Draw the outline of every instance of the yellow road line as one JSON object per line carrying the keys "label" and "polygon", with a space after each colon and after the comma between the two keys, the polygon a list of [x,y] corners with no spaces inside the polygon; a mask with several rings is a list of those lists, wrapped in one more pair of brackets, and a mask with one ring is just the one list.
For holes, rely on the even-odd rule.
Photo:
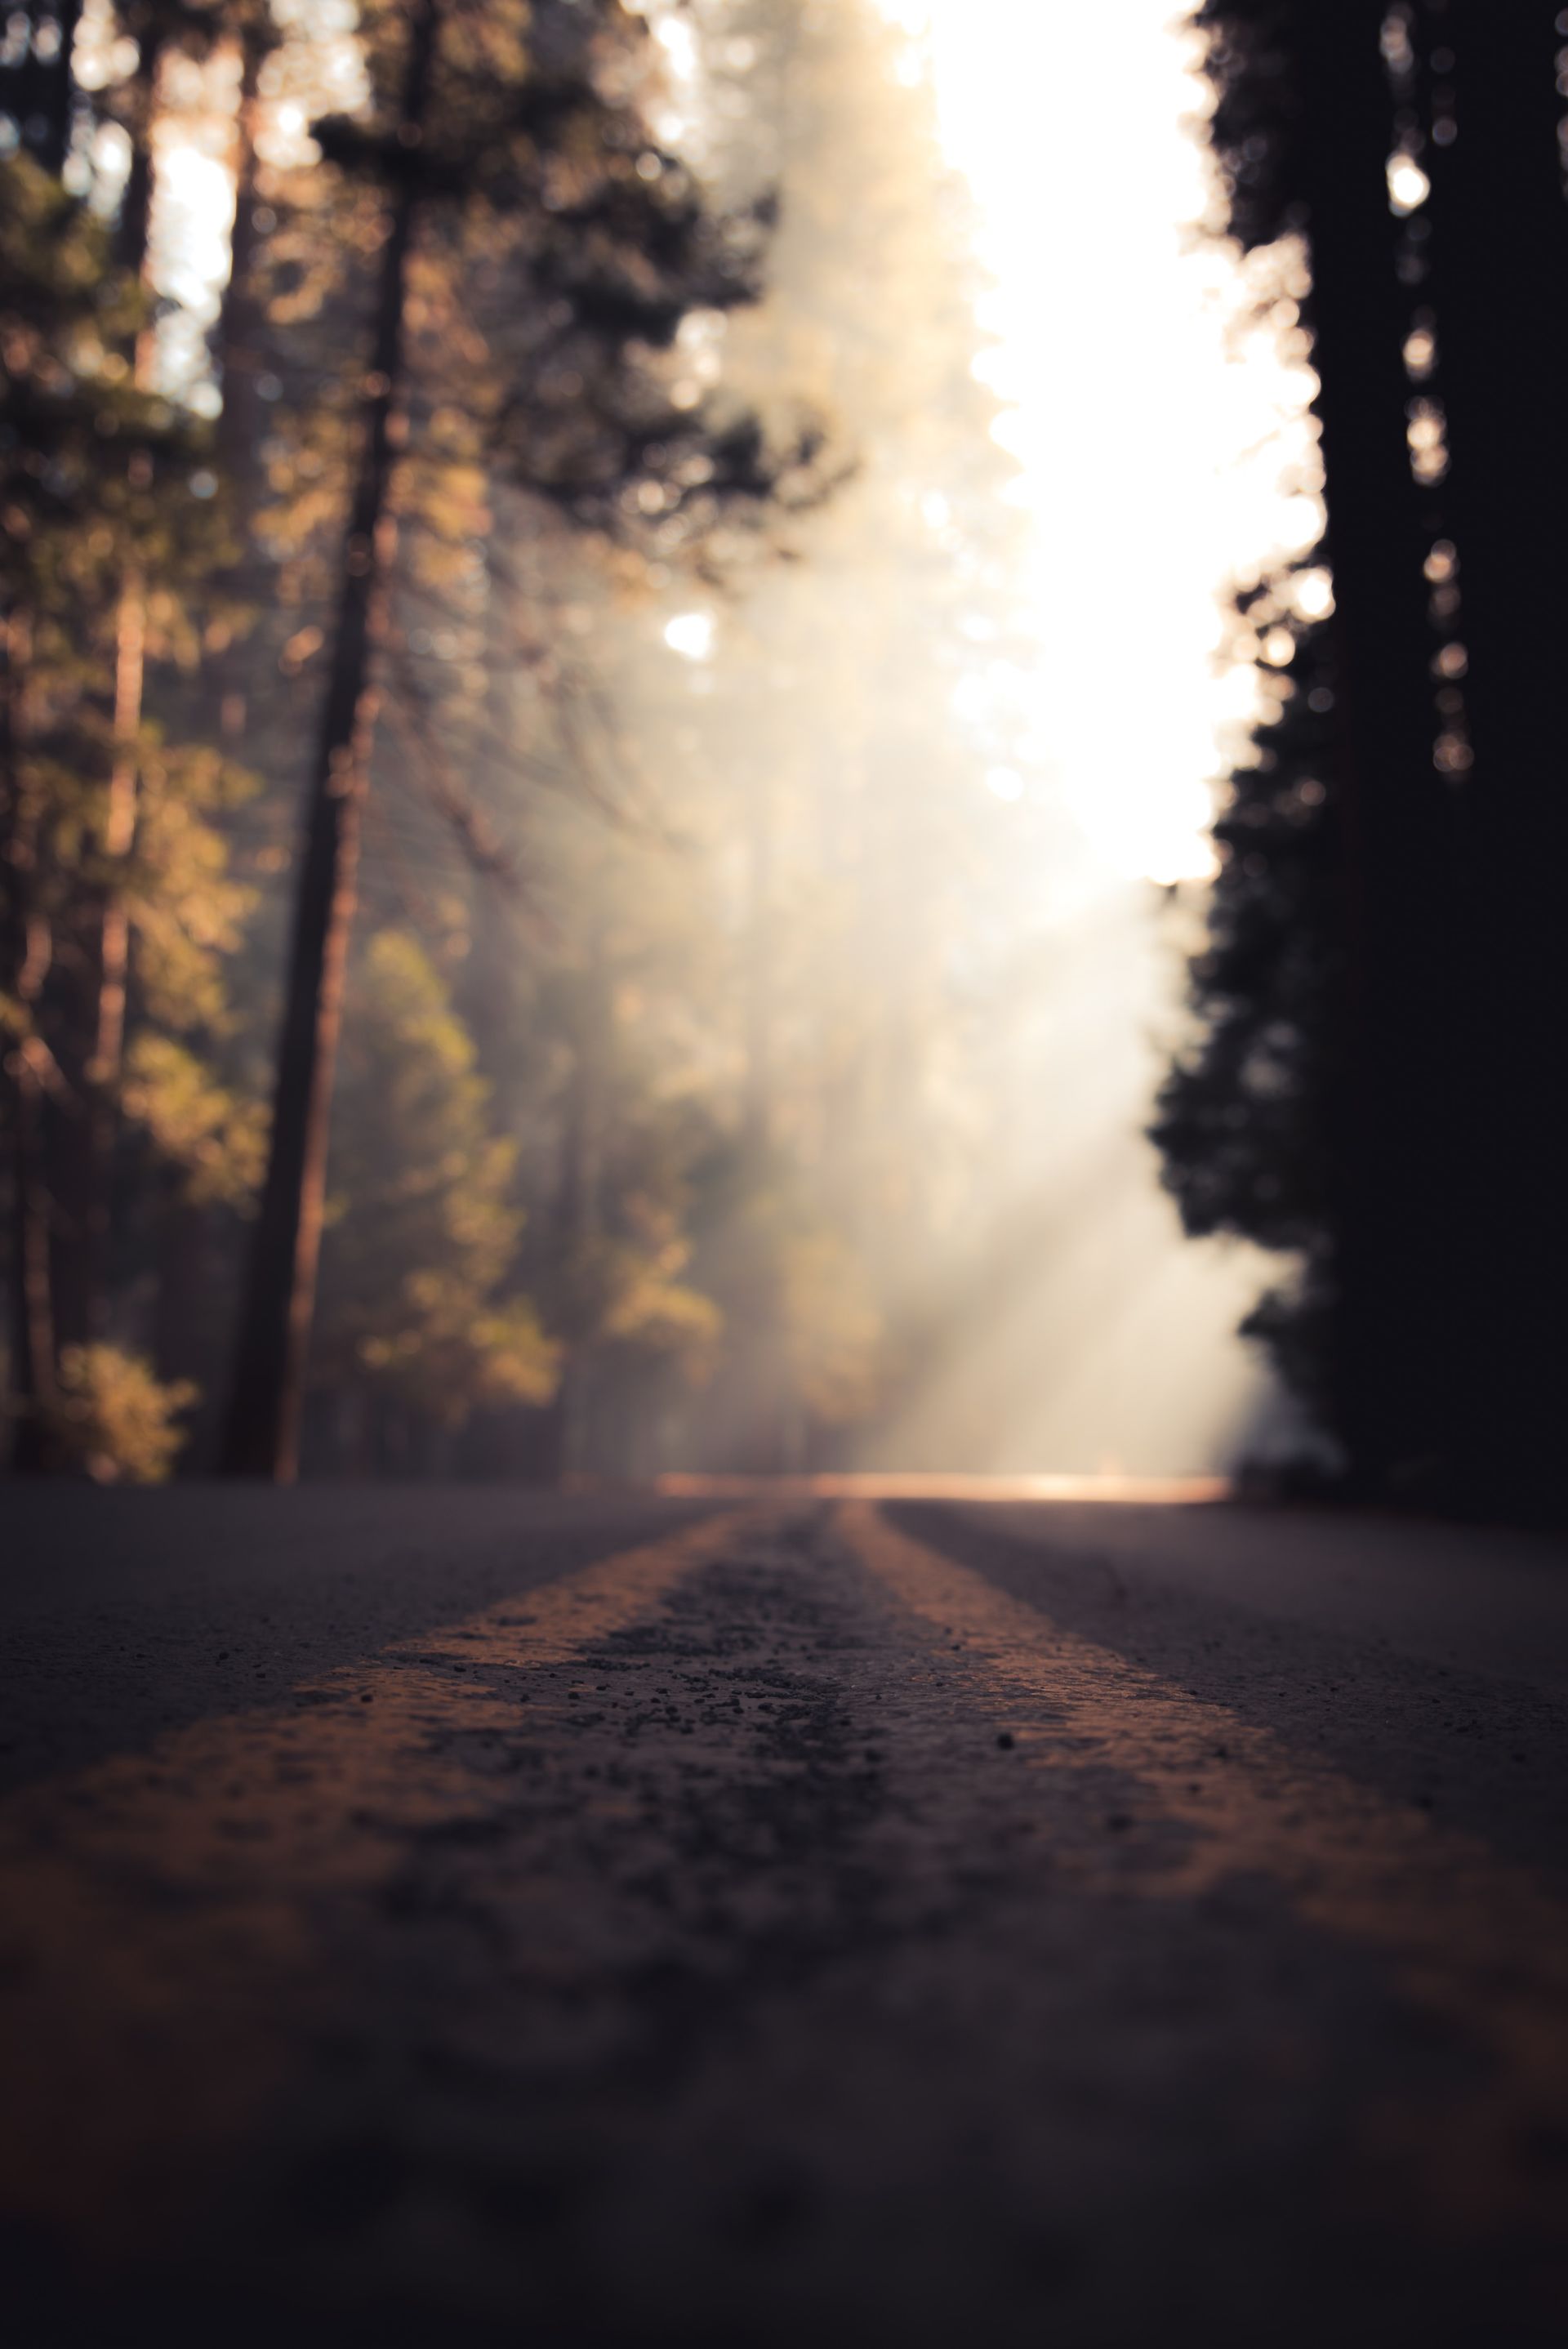
{"label": "yellow road line", "polygon": [[[1527,2158],[1532,2142],[1555,2141],[1568,2121],[1568,1904],[1527,1869],[1496,1857],[1484,1844],[1294,1750],[1271,1732],[1054,1624],[1048,1617],[888,1524],[871,1504],[850,1503],[834,1518],[836,1533],[897,1602],[954,1641],[1019,1745],[1021,1765],[1045,1771],[1103,1767],[1142,1783],[1141,1817],[1183,1826],[1137,1870],[1121,1865],[1122,1841],[1107,1838],[1105,1883],[1136,1898],[1193,1898],[1238,1875],[1268,1878],[1311,1928],[1375,1948],[1394,1961],[1403,1992],[1490,2051],[1489,2078],[1418,2148],[1429,2206],[1479,2223],[1505,2212],[1568,2225],[1568,2191],[1559,2168]],[[1408,2114],[1382,2116],[1392,2139],[1410,2126]]]}
{"label": "yellow road line", "polygon": [[[505,1796],[486,1776],[487,1759],[568,1700],[550,1673],[655,1609],[681,1578],[722,1551],[758,1513],[732,1512],[584,1567],[466,1619],[326,1673],[257,1707],[202,1720],[161,1737],[148,1753],[120,1755],[21,1793],[0,1807],[0,2187],[10,2207],[44,2215],[116,2209],[126,2243],[186,2194],[191,2146],[231,2134],[274,2093],[291,2060],[274,2013],[279,1988],[307,1974],[332,1906],[388,1877],[404,1855],[409,1833],[479,1814]],[[521,1710],[518,1671],[545,1675]]]}

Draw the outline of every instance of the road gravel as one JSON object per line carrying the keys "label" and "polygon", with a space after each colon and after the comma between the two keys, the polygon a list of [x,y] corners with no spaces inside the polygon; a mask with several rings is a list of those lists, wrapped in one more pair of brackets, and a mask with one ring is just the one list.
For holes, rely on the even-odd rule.
{"label": "road gravel", "polygon": [[[1568,2338],[1568,1716],[1560,1672],[1568,1578],[1547,1545],[1240,1511],[757,1500],[741,1506],[393,1491],[10,1496],[3,1596],[9,1785],[0,1806],[0,2188],[12,2340],[527,2344],[533,2349],[773,2349],[805,2341],[901,2349],[1410,2343],[1533,2349]],[[1531,1638],[1499,1628],[1499,1588]],[[1421,1614],[1423,1543],[1439,1597]]]}

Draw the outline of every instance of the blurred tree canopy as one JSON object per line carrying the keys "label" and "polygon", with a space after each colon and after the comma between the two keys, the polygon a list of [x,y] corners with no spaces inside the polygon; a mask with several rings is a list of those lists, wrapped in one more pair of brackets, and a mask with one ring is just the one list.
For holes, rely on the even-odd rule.
{"label": "blurred tree canopy", "polygon": [[[919,1255],[960,1178],[910,1038],[973,1018],[949,968],[976,740],[951,709],[968,626],[1008,638],[1008,464],[990,440],[961,206],[903,38],[872,5],[624,9],[613,0],[377,0],[304,9],[262,0],[43,1],[11,12],[0,62],[5,684],[0,811],[12,1454],[16,1467],[156,1476],[180,1462],[288,1472],[297,1433],[310,1468],[611,1474],[832,1456],[897,1404],[901,1328],[919,1319]],[[686,605],[727,647],[727,667],[670,650],[662,629]],[[858,598],[833,585],[871,543],[882,576]]]}

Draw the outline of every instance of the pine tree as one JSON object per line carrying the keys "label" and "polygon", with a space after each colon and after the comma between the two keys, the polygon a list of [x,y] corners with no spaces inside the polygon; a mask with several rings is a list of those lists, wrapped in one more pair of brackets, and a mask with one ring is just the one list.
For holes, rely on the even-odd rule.
{"label": "pine tree", "polygon": [[557,1375],[553,1350],[531,1301],[509,1287],[522,1220],[514,1197],[515,1144],[492,1130],[490,1087],[475,1067],[475,1050],[428,955],[408,933],[387,928],[367,938],[351,985],[341,1081],[334,1108],[333,1193],[327,1202],[319,1327],[313,1352],[313,1379],[340,1421],[356,1423],[347,1450],[355,1464],[408,1470],[439,1436],[487,1404],[547,1402]]}
{"label": "pine tree", "polygon": [[[4,587],[11,676],[5,753],[6,908],[3,989],[9,1028],[16,1251],[13,1394],[17,1465],[113,1464],[94,1385],[119,1380],[108,1309],[110,1188],[120,1129],[133,947],[145,952],[144,1001],[160,997],[174,1030],[213,1009],[214,956],[231,938],[240,903],[223,877],[224,850],[212,821],[239,781],[203,745],[171,742],[143,716],[147,662],[186,654],[193,639],[187,596],[222,547],[201,428],[151,391],[137,358],[147,347],[150,308],[141,281],[151,172],[135,168],[112,229],[22,154],[5,166],[0,208],[5,246],[7,551]],[[157,42],[138,52],[142,102],[133,110],[145,144]],[[135,1424],[155,1406],[157,1382],[140,1371]],[[138,1461],[162,1468],[168,1450],[132,1435]]]}
{"label": "pine tree", "polygon": [[1189,964],[1189,996],[1198,1032],[1165,1078],[1151,1131],[1187,1231],[1194,1237],[1230,1232],[1295,1258],[1294,1273],[1262,1299],[1242,1330],[1265,1344],[1278,1371],[1320,1429],[1336,1425],[1333,1318],[1337,1305],[1332,1133],[1345,1057],[1345,864],[1341,797],[1333,787],[1335,667],[1328,628],[1292,617],[1284,582],[1251,588],[1238,598],[1238,621],[1254,642],[1264,631],[1277,694],[1273,713],[1255,731],[1252,761],[1231,776],[1229,802],[1213,827],[1221,869],[1210,891],[1205,943]]}
{"label": "pine tree", "polygon": [[1558,1071],[1568,991],[1558,879],[1568,847],[1559,673],[1565,608],[1563,562],[1568,537],[1568,487],[1544,446],[1568,359],[1568,212],[1563,182],[1563,25],[1547,8],[1490,9],[1466,0],[1428,5],[1407,18],[1408,97],[1430,181],[1428,401],[1442,415],[1448,469],[1439,489],[1442,545],[1433,591],[1444,647],[1440,698],[1462,875],[1454,922],[1464,945],[1464,987],[1448,1056],[1442,1143],[1458,1204],[1449,1343],[1464,1411],[1456,1485],[1473,1507],[1561,1517],[1564,1505],[1558,1454],[1565,1392],[1562,1358],[1568,1295],[1563,1201],[1568,1187],[1568,1090]]}
{"label": "pine tree", "polygon": [[[1322,1219],[1305,1243],[1305,1319],[1294,1324],[1282,1298],[1265,1305],[1261,1326],[1316,1393],[1361,1490],[1431,1483],[1461,1447],[1463,1408],[1450,1340],[1451,1287],[1464,1242],[1454,1189],[1441,1175],[1449,1137],[1449,1042],[1462,999],[1461,882],[1453,795],[1433,759],[1439,730],[1426,563],[1440,529],[1429,489],[1412,474],[1411,336],[1422,304],[1425,223],[1408,226],[1388,195],[1387,166],[1403,136],[1396,31],[1378,0],[1336,0],[1311,8],[1285,0],[1216,0],[1201,10],[1217,98],[1212,135],[1227,184],[1232,231],[1247,250],[1300,234],[1312,271],[1304,318],[1312,332],[1335,607],[1325,638],[1332,709],[1313,756],[1332,812],[1318,829],[1337,876],[1302,900],[1276,894],[1268,918],[1280,931],[1264,967],[1276,975],[1296,967],[1306,987],[1295,1013],[1313,1040],[1310,1130],[1300,1133]],[[1167,1093],[1161,1135],[1174,1148],[1171,1177],[1191,1213],[1199,1196],[1190,1087],[1179,1077]],[[1220,885],[1213,953],[1226,961],[1235,883],[1229,866]],[[1225,1058],[1224,1036],[1253,1025],[1220,1011],[1207,1056],[1211,1083]],[[1225,1112],[1238,1131],[1262,1112],[1243,1089]]]}
{"label": "pine tree", "polygon": [[[1545,12],[1483,10],[1460,0],[1297,5],[1292,0],[1217,0],[1199,16],[1214,40],[1215,144],[1229,179],[1233,230],[1250,246],[1297,231],[1305,235],[1336,611],[1323,647],[1334,713],[1313,764],[1327,788],[1323,849],[1340,876],[1248,906],[1232,864],[1218,885],[1210,949],[1193,971],[1208,1037],[1166,1090],[1160,1129],[1171,1180],[1196,1227],[1261,1228],[1247,1170],[1269,1166],[1313,1210],[1294,1240],[1307,1266],[1302,1299],[1265,1301],[1261,1330],[1305,1374],[1346,1455],[1351,1488],[1509,1515],[1554,1515],[1563,1505],[1553,1454],[1563,1391],[1559,1338],[1568,1291],[1559,1205],[1568,1165],[1568,1096],[1552,1071],[1566,976],[1552,890],[1562,851],[1553,664],[1562,607],[1563,493],[1542,473],[1519,409],[1562,375],[1568,326],[1551,289],[1568,274],[1553,31]],[[1277,1116],[1248,1093],[1242,1070],[1285,974],[1294,970],[1292,1019],[1309,1049],[1280,1101],[1296,1167],[1285,1167]],[[1300,735],[1294,717],[1276,743],[1283,777]],[[1256,797],[1245,777],[1224,844]],[[1260,947],[1250,961],[1238,951],[1244,913]]]}
{"label": "pine tree", "polygon": [[[325,1188],[327,1116],[358,846],[396,544],[394,475],[416,411],[410,400],[409,283],[421,236],[459,243],[473,222],[503,236],[504,272],[491,254],[491,284],[505,279],[511,298],[494,305],[498,377],[486,422],[491,460],[578,522],[603,530],[654,512],[696,519],[724,499],[766,497],[776,476],[757,429],[741,419],[715,433],[674,410],[639,370],[636,351],[666,347],[691,308],[727,306],[754,295],[758,222],[713,221],[688,174],[654,145],[624,88],[641,28],[615,5],[476,9],[421,0],[384,10],[376,29],[401,50],[395,100],[377,125],[323,125],[326,154],[384,189],[385,222],[336,617],[314,770],[273,1102],[272,1143],[243,1306],[225,1458],[231,1472],[292,1475]],[[552,380],[572,390],[550,428]]]}

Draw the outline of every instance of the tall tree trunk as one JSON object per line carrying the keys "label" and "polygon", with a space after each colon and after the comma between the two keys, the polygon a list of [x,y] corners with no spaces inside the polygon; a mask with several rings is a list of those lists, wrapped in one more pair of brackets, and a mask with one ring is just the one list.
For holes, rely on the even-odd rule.
{"label": "tall tree trunk", "polygon": [[[385,634],[397,525],[389,507],[404,367],[407,277],[418,207],[418,175],[407,167],[397,178],[380,267],[358,470],[348,518],[333,658],[313,772],[274,1091],[269,1159],[242,1305],[235,1372],[223,1452],[225,1473],[292,1481],[296,1472],[302,1393],[319,1256],[332,1085],[349,936],[355,903],[360,819],[376,714],[374,657]],[[437,0],[423,0],[414,23],[397,129],[397,145],[410,154],[420,143],[428,102],[439,22]]]}
{"label": "tall tree trunk", "polygon": [[83,0],[33,0],[32,5],[7,11],[8,29],[15,37],[15,60],[0,69],[0,105],[15,122],[22,144],[52,176],[60,177],[69,148],[74,119],[73,55]]}
{"label": "tall tree trunk", "polygon": [[[84,1226],[91,1209],[90,1150],[86,1073],[93,1019],[85,976],[72,986],[77,1052],[69,1052],[71,1081],[63,1077],[36,1027],[44,985],[54,959],[55,938],[36,898],[39,808],[23,781],[26,732],[24,676],[30,651],[27,615],[15,608],[5,623],[5,809],[2,823],[5,897],[4,964],[0,987],[16,1003],[25,1031],[13,1044],[7,1063],[13,1129],[14,1251],[11,1285],[12,1407],[16,1415],[14,1453],[18,1468],[36,1470],[54,1465],[59,1399],[57,1361],[61,1341],[87,1336],[89,1247]],[[40,163],[57,178],[68,152],[74,118],[74,53],[82,0],[60,0],[53,10],[31,9],[27,51],[10,97]],[[47,30],[55,45],[46,56],[38,44]],[[68,1292],[64,1323],[59,1308],[62,1282]]]}
{"label": "tall tree trunk", "polygon": [[57,179],[62,174],[69,152],[75,116],[74,50],[83,8],[83,0],[56,0],[54,14],[57,45],[47,68],[42,110],[46,128],[38,148],[38,159],[43,168]]}
{"label": "tall tree trunk", "polygon": [[217,450],[221,471],[242,536],[254,487],[263,407],[258,392],[263,321],[255,282],[257,239],[256,139],[260,111],[260,78],[267,47],[253,27],[245,27],[240,35],[241,82],[235,124],[235,212],[231,238],[230,266],[213,340],[222,380],[222,405],[217,426]]}
{"label": "tall tree trunk", "polygon": [[[748,1204],[765,1197],[772,1184],[779,1080],[777,1040],[779,935],[775,905],[778,813],[771,780],[758,770],[750,775],[746,820],[748,896],[743,988],[745,1072],[740,1140],[742,1177]],[[727,1406],[734,1450],[733,1465],[743,1472],[773,1473],[785,1465],[782,1430],[785,1411],[782,1311],[775,1252],[749,1220],[728,1301],[732,1359]]]}
{"label": "tall tree trunk", "polygon": [[[125,865],[134,845],[139,781],[139,750],[145,685],[146,590],[140,569],[133,564],[124,576],[117,625],[112,761],[101,847],[111,872]],[[97,1011],[90,1073],[102,1102],[112,1103],[123,1061],[129,934],[125,894],[110,881],[100,923]]]}
{"label": "tall tree trunk", "polygon": [[[213,1283],[211,1210],[190,1196],[185,1172],[171,1165],[161,1170],[155,1211],[156,1287],[152,1310],[152,1356],[158,1378],[168,1382],[190,1379],[201,1390],[211,1386],[211,1348],[208,1342]],[[210,1415],[203,1411],[195,1421],[181,1463],[190,1460],[188,1474],[203,1474],[213,1437]]]}
{"label": "tall tree trunk", "polygon": [[17,1473],[37,1473],[52,1466],[58,1402],[50,1257],[52,1213],[43,1130],[45,1066],[35,1028],[37,1005],[52,953],[51,935],[37,896],[38,807],[25,773],[26,686],[31,647],[26,616],[14,608],[0,633],[0,991],[15,1006],[19,1030],[6,1039],[3,1068],[10,1137],[11,1247],[8,1272],[10,1462]]}
{"label": "tall tree trunk", "polygon": [[10,1465],[18,1474],[47,1473],[54,1467],[59,1394],[57,1378],[50,1259],[50,1200],[43,1143],[43,1098],[37,1070],[23,1047],[14,1050],[8,1066],[12,1137],[13,1237],[11,1293],[11,1358],[8,1404],[14,1421]]}
{"label": "tall tree trunk", "polygon": [[153,17],[141,36],[135,70],[131,78],[129,105],[130,160],[113,238],[114,261],[129,275],[139,281],[145,266],[150,235],[155,170],[152,150],[159,79],[166,45],[166,33]]}
{"label": "tall tree trunk", "polygon": [[[238,603],[246,595],[244,564],[257,490],[263,406],[258,392],[263,318],[255,286],[257,163],[261,71],[271,44],[263,28],[254,19],[242,25],[237,36],[241,74],[234,125],[233,169],[235,202],[229,270],[211,344],[223,394],[216,431],[218,466],[239,559],[214,587]],[[204,1389],[211,1387],[208,1311],[213,1209],[191,1197],[184,1180],[170,1169],[157,1223],[157,1294],[154,1316],[154,1362],[160,1380],[190,1379]],[[204,677],[218,734],[233,739],[244,732],[246,659],[242,630],[214,651]],[[180,1474],[205,1474],[214,1434],[210,1414],[203,1411],[181,1455]]]}
{"label": "tall tree trunk", "polygon": [[1344,1067],[1336,1112],[1337,1286],[1336,1388],[1353,1471],[1368,1489],[1384,1490],[1453,1456],[1459,1407],[1449,1340],[1447,1284],[1456,1234],[1451,1192],[1443,1176],[1451,1120],[1449,1036],[1460,993],[1453,807],[1433,764],[1434,716],[1423,560],[1436,532],[1411,474],[1405,429],[1410,389],[1402,357],[1411,303],[1398,278],[1400,226],[1388,209],[1385,164],[1393,142],[1393,108],[1379,47],[1383,0],[1318,0],[1300,11],[1300,177],[1309,205],[1315,366],[1336,603],[1334,635],[1337,779],[1345,812],[1349,968],[1344,1012]]}
{"label": "tall tree trunk", "polygon": [[[103,870],[88,908],[68,1045],[62,1045],[79,1109],[47,1120],[58,1217],[53,1257],[54,1314],[57,1344],[83,1343],[102,1335],[107,1315],[107,1267],[129,955],[129,922],[120,878],[134,847],[145,671],[146,585],[139,564],[129,563],[121,577],[116,613],[109,756],[104,813],[96,845]],[[146,273],[155,189],[152,141],[165,38],[155,25],[142,36],[130,98],[131,162],[115,234],[115,260],[127,275],[139,283]],[[137,384],[149,388],[154,355],[151,330],[143,326],[127,355]],[[131,457],[132,478],[148,459],[139,451]]]}
{"label": "tall tree trunk", "polygon": [[596,1388],[594,1354],[599,1301],[593,1288],[593,1259],[603,1231],[602,1190],[605,1095],[612,1020],[608,978],[597,953],[592,949],[590,962],[575,978],[570,1006],[572,1060],[563,1112],[559,1182],[552,1221],[555,1263],[566,1272],[568,1288],[559,1335],[562,1349],[559,1383],[550,1411],[544,1446],[544,1474],[549,1481],[564,1486],[588,1468]]}
{"label": "tall tree trunk", "polygon": [[1458,787],[1471,890],[1464,911],[1473,968],[1458,1042],[1464,1106],[1452,1135],[1466,1207],[1453,1347],[1467,1379],[1467,1484],[1477,1508],[1563,1515],[1562,1435],[1568,1391],[1563,1352],[1568,1324],[1568,1086],[1561,1065],[1568,1023],[1568,964],[1561,894],[1568,855],[1568,754],[1564,754],[1562,681],[1568,481],[1554,448],[1558,409],[1568,377],[1568,209],[1563,199],[1556,32],[1550,5],[1498,7],[1485,0],[1453,0],[1427,15],[1432,45],[1453,51],[1453,67],[1434,78],[1453,87],[1456,138],[1429,157],[1439,389],[1447,417],[1452,471],[1443,493],[1460,557],[1458,630],[1470,664],[1462,688],[1475,764]]}
{"label": "tall tree trunk", "polygon": [[743,1004],[744,1087],[742,1111],[742,1145],[752,1169],[759,1173],[767,1162],[774,1129],[777,1083],[776,1048],[777,937],[775,911],[776,812],[771,779],[758,768],[748,776],[745,799],[745,829],[747,902],[744,936]]}
{"label": "tall tree trunk", "polygon": [[[134,843],[139,783],[139,755],[145,687],[146,583],[139,565],[132,564],[123,578],[117,620],[111,766],[101,849],[111,873],[128,861]],[[101,919],[93,1047],[89,1067],[98,1117],[94,1155],[105,1189],[116,1122],[114,1103],[123,1057],[129,935],[124,893],[109,881]],[[116,253],[120,267],[139,285],[146,281],[155,190],[154,140],[163,38],[155,27],[143,36],[133,88],[131,163],[116,235]],[[132,359],[133,378],[140,389],[151,389],[156,343],[150,325],[138,332]]]}

